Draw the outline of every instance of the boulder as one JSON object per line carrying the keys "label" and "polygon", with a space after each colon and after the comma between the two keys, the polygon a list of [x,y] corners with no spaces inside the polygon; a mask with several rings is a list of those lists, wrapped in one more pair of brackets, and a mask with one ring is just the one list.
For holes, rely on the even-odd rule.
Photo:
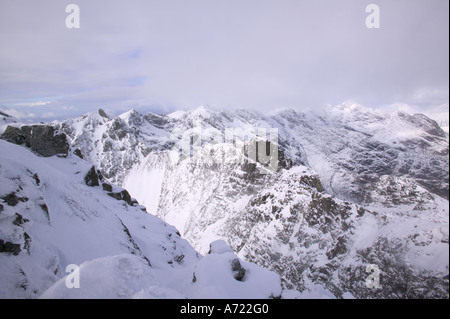
{"label": "boulder", "polygon": [[104,191],[111,192],[113,191],[112,185],[111,185],[107,183],[102,183],[102,187]]}
{"label": "boulder", "polygon": [[84,159],[84,155],[83,157],[81,150],[78,148],[72,153],[82,159]]}
{"label": "boulder", "polygon": [[33,176],[33,178],[35,181],[37,186],[41,185],[40,184],[40,180],[38,175],[37,174],[36,172]]}
{"label": "boulder", "polygon": [[231,263],[232,270],[234,274],[234,278],[238,281],[243,281],[244,277],[245,277],[246,269],[242,267],[240,262],[238,258],[236,258],[232,260]]}
{"label": "boulder", "polygon": [[108,192],[107,194],[112,197],[118,200],[122,200],[126,202],[128,205],[133,206],[137,205],[138,203],[136,200],[131,197],[127,190],[124,189],[119,192]]}
{"label": "boulder", "polygon": [[14,255],[18,255],[20,252],[21,251],[20,244],[16,244],[9,242],[3,242],[5,241],[0,239],[0,253],[11,253]]}
{"label": "boulder", "polygon": [[89,186],[93,187],[96,186],[100,186],[99,181],[101,178],[101,174],[98,172],[94,166],[91,167],[91,168],[85,176],[84,180],[85,180],[86,185]]}
{"label": "boulder", "polygon": [[70,147],[65,134],[57,131],[54,127],[47,125],[39,125],[25,126],[19,127],[8,126],[5,131],[0,137],[1,138],[12,143],[20,145],[24,144],[38,154],[45,157],[48,157],[56,155],[67,155]]}
{"label": "boulder", "polygon": [[8,206],[16,206],[19,202],[24,202],[28,201],[28,198],[26,197],[19,197],[13,192],[1,198]]}

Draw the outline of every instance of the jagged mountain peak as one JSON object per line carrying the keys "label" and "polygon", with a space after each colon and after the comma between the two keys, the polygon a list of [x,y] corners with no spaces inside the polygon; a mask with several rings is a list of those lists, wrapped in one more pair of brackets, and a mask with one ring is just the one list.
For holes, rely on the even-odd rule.
{"label": "jagged mountain peak", "polygon": [[200,106],[188,112],[191,116],[198,117],[209,117],[211,113],[215,113],[216,112],[211,106],[207,105],[200,105]]}
{"label": "jagged mountain peak", "polygon": [[[448,183],[440,183],[432,187],[437,176],[443,176],[445,181],[446,171],[441,169],[447,164],[448,144],[445,134],[434,121],[422,115],[410,115],[403,113],[385,113],[352,103],[343,104],[309,112],[301,112],[294,109],[284,109],[272,115],[265,115],[259,111],[251,110],[216,111],[208,107],[203,106],[190,111],[183,111],[166,115],[159,115],[151,113],[144,115],[132,110],[121,115],[113,120],[100,117],[97,112],[76,119],[75,123],[63,122],[62,126],[76,145],[82,136],[92,136],[86,140],[96,140],[91,143],[80,143],[77,147],[90,153],[93,145],[104,151],[121,149],[127,145],[139,145],[140,152],[136,155],[128,154],[123,156],[134,158],[126,161],[128,168],[141,161],[152,151],[163,151],[171,148],[176,141],[170,139],[175,129],[185,131],[200,123],[203,129],[214,128],[222,132],[229,128],[238,129],[277,128],[279,133],[279,146],[294,163],[306,165],[317,171],[327,191],[336,196],[358,202],[371,196],[366,196],[367,184],[386,174],[405,175],[416,180],[430,190],[446,197],[448,192]],[[102,153],[99,151],[90,158],[95,163],[101,164]],[[436,163],[429,168],[429,161]],[[339,181],[335,178],[337,174],[341,176]],[[414,167],[409,164],[416,161]],[[120,179],[116,182],[121,183],[124,179]]]}

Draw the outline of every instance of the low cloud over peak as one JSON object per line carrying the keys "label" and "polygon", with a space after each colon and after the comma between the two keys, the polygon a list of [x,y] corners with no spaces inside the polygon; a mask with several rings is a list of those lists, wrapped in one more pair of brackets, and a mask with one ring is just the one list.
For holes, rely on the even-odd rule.
{"label": "low cloud over peak", "polygon": [[367,1],[347,0],[293,1],[207,1],[203,0],[177,1],[75,1],[80,9],[80,29],[68,29],[65,24],[67,3],[44,0],[38,1],[4,2],[0,3],[0,42],[8,44],[0,52],[0,104],[3,109],[14,109],[23,114],[33,114],[38,118],[53,115],[58,118],[76,115],[104,107],[120,112],[133,108],[163,113],[205,104],[225,109],[233,107],[269,110],[278,107],[301,108],[340,103],[349,99],[374,108],[398,103],[405,104],[424,112],[448,103],[448,45],[448,2],[439,0],[419,1],[375,1],[380,9],[380,29],[369,29],[365,26]]}

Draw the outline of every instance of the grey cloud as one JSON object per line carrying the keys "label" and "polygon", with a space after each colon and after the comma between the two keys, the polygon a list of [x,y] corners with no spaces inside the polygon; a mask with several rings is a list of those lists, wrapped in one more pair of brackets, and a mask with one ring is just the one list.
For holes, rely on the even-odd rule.
{"label": "grey cloud", "polygon": [[[448,2],[441,0],[339,0],[270,0],[232,0],[98,1],[76,0],[81,12],[81,28],[68,30],[65,26],[65,7],[70,1],[4,1],[0,2],[0,42],[7,44],[0,52],[0,104],[19,110],[25,103],[53,100],[49,105],[34,106],[32,114],[76,115],[101,106],[119,111],[131,108],[161,112],[205,104],[221,108],[242,107],[265,109],[286,106],[298,108],[340,103],[349,99],[375,108],[395,103],[413,104],[425,110],[448,102]],[[367,29],[364,24],[367,14],[364,8],[370,3],[378,4],[381,11],[381,29]]]}

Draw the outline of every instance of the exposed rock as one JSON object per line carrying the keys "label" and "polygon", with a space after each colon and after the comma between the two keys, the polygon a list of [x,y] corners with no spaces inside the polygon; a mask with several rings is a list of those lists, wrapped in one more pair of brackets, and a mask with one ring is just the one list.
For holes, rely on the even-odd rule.
{"label": "exposed rock", "polygon": [[82,159],[84,159],[84,158],[80,149],[78,148],[72,153]]}
{"label": "exposed rock", "polygon": [[28,252],[29,255],[30,252],[31,238],[25,231],[23,235],[24,239],[24,244],[23,248]]}
{"label": "exposed rock", "polygon": [[107,183],[102,183],[102,187],[104,191],[111,192],[112,192],[113,188],[111,187],[113,186]]}
{"label": "exposed rock", "polygon": [[323,192],[324,190],[324,189],[317,175],[302,175],[300,179],[300,183],[303,184],[307,185],[314,188],[319,192]]}
{"label": "exposed rock", "polygon": [[40,206],[40,207],[44,212],[46,216],[48,221],[50,221],[50,215],[48,207],[44,202],[43,204],[38,205]]}
{"label": "exposed rock", "polygon": [[157,115],[152,113],[147,113],[144,118],[147,122],[160,129],[164,129],[170,122],[170,118],[168,118],[164,116]]}
{"label": "exposed rock", "polygon": [[1,136],[1,138],[8,141],[19,145],[24,144],[35,152],[42,156],[47,157],[61,154],[66,155],[68,154],[70,148],[66,138],[66,135],[57,131],[54,127],[47,125],[33,125],[31,126],[23,126],[19,128],[11,126],[8,126],[5,131]]}
{"label": "exposed rock", "polygon": [[152,267],[150,260],[144,255],[140,248],[135,241],[131,235],[130,231],[129,230],[120,218],[119,219],[120,223],[122,224],[124,233],[127,235],[129,242],[131,246],[129,248],[131,254],[140,256],[141,257],[147,262],[148,266]]}
{"label": "exposed rock", "polygon": [[19,197],[13,192],[1,198],[6,202],[8,206],[16,206],[19,202],[24,202],[28,201],[28,198],[26,197]]}
{"label": "exposed rock", "polygon": [[[147,212],[147,211],[146,207],[142,205],[138,205],[138,209],[139,208],[142,210],[140,211],[146,212]],[[133,206],[135,206],[134,204]]]}
{"label": "exposed rock", "polygon": [[290,169],[293,165],[293,163],[291,159],[285,156],[284,150],[278,149],[278,168]]}
{"label": "exposed rock", "polygon": [[38,173],[34,173],[33,177],[35,181],[37,186],[41,185],[40,184],[40,180],[37,174]]}
{"label": "exposed rock", "polygon": [[240,262],[239,259],[236,258],[231,261],[231,267],[234,274],[234,278],[239,281],[243,281],[246,271],[246,269],[242,267]]}
{"label": "exposed rock", "polygon": [[123,190],[119,192],[108,192],[107,194],[112,197],[118,200],[122,200],[126,202],[128,205],[133,206],[139,203],[134,199],[132,198],[131,197],[127,190]]}
{"label": "exposed rock", "polygon": [[24,132],[19,128],[11,126],[8,126],[4,132],[0,137],[1,138],[9,142],[20,145],[26,143],[27,139],[27,138]]}
{"label": "exposed rock", "polygon": [[0,205],[0,211],[1,213],[4,209],[3,205],[1,203]]}
{"label": "exposed rock", "polygon": [[14,255],[18,255],[20,252],[21,251],[20,244],[16,244],[9,242],[4,242],[4,240],[0,239],[0,253],[11,253]]}
{"label": "exposed rock", "polygon": [[98,172],[94,166],[93,165],[86,175],[84,179],[86,184],[87,185],[92,187],[97,186],[99,186],[99,181],[101,176]]}
{"label": "exposed rock", "polygon": [[120,140],[124,139],[127,135],[128,131],[127,132],[127,127],[124,121],[120,119],[115,119],[112,123],[112,125],[108,133],[113,140]]}
{"label": "exposed rock", "polygon": [[29,221],[28,219],[24,218],[23,217],[21,214],[15,213],[16,218],[15,219],[13,222],[14,225],[19,226],[20,226]]}
{"label": "exposed rock", "polygon": [[348,249],[346,246],[346,241],[344,236],[340,236],[337,240],[337,242],[334,248],[328,252],[326,254],[328,258],[328,259],[332,260],[334,258],[339,255],[345,254],[346,253]]}
{"label": "exposed rock", "polygon": [[185,257],[183,254],[181,255],[179,255],[174,258],[174,261],[178,263],[181,263],[182,261]]}
{"label": "exposed rock", "polygon": [[103,109],[99,109],[98,111],[99,115],[105,118],[109,119],[109,117]]}

